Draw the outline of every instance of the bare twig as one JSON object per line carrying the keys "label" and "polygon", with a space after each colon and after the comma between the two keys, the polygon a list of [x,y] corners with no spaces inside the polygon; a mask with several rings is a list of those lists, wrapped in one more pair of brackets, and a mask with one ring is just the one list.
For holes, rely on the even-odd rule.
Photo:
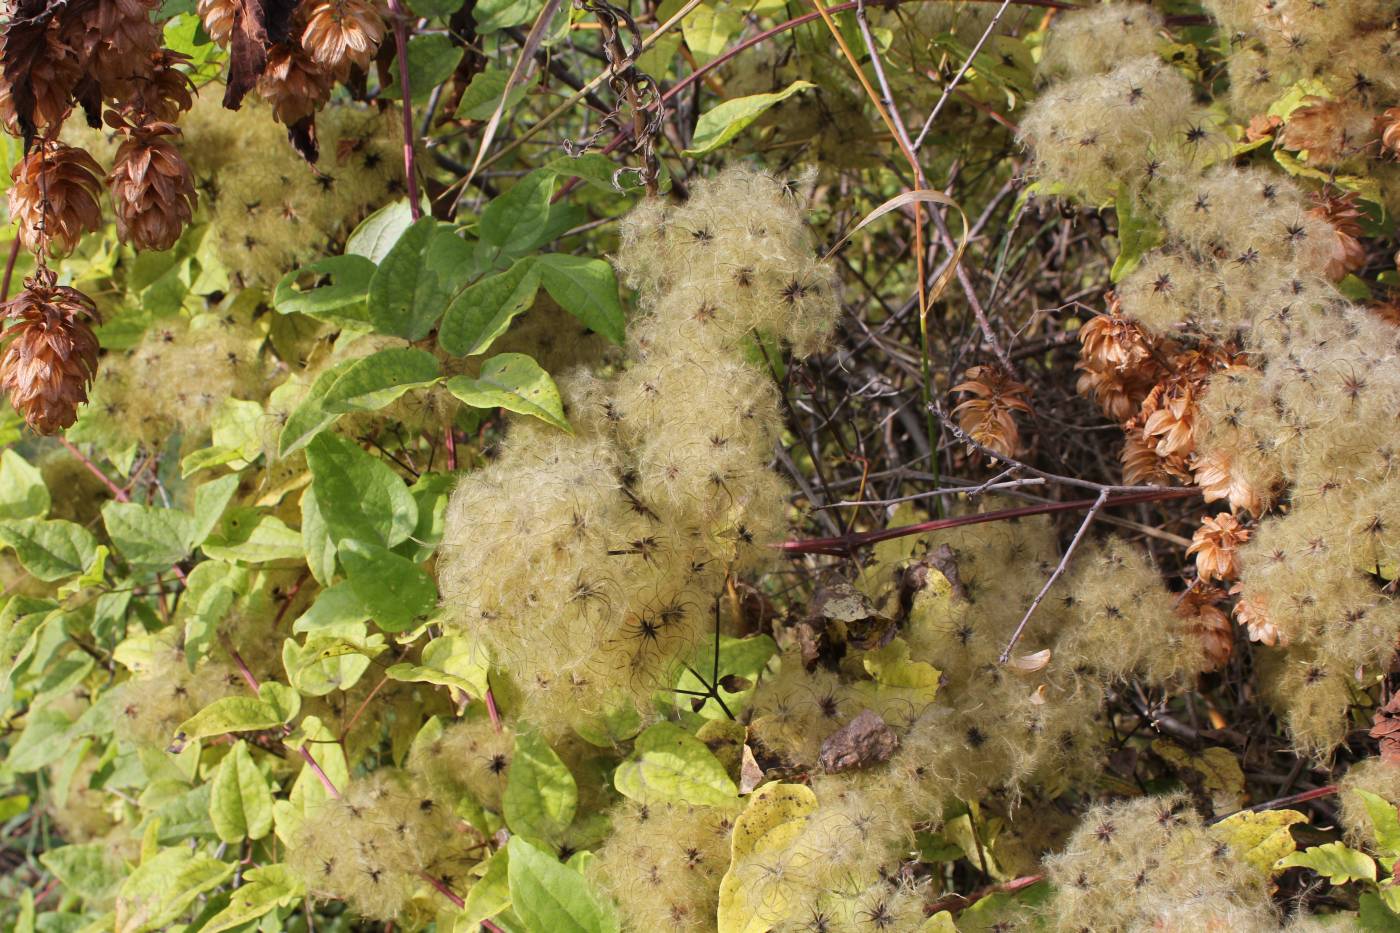
{"label": "bare twig", "polygon": [[1024,614],[999,657],[999,664],[1006,664],[1035,611],[1053,586],[1064,572],[1088,529],[1099,512],[1104,506],[1109,496],[1109,491],[1104,488],[1086,514],[1079,528],[1053,572]]}

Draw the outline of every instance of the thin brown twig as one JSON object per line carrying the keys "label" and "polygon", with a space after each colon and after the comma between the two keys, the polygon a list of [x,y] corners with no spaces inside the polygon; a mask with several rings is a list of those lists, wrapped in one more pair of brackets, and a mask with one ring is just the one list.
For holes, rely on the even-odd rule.
{"label": "thin brown twig", "polygon": [[130,502],[130,495],[117,485],[78,448],[64,436],[60,435],[56,438],[91,474],[98,478],[119,502]]}
{"label": "thin brown twig", "polygon": [[1036,610],[1053,586],[1063,574],[1089,527],[1108,499],[1109,491],[1104,488],[1088,511],[1058,564],[1019,622],[998,659],[998,664],[1005,664],[1010,658],[1011,654]]}

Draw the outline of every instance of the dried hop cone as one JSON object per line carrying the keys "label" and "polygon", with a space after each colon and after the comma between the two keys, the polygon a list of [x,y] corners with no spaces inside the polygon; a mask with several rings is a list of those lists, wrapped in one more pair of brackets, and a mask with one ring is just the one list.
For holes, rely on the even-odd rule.
{"label": "dried hop cone", "polygon": [[351,66],[365,70],[376,53],[385,33],[384,19],[376,8],[364,0],[323,0],[312,7],[301,39],[303,47],[313,62],[335,75],[344,75]]}
{"label": "dried hop cone", "polygon": [[237,0],[198,0],[197,12],[207,33],[216,44],[226,48],[229,44],[242,5]]}
{"label": "dried hop cone", "polygon": [[1355,193],[1341,194],[1314,194],[1315,206],[1309,209],[1308,214],[1329,223],[1334,235],[1331,252],[1324,269],[1324,275],[1332,281],[1339,281],[1348,274],[1362,268],[1366,261],[1366,249],[1360,238],[1363,231],[1360,221],[1362,216]]}
{"label": "dried hop cone", "polygon": [[1013,412],[1031,413],[1032,409],[1026,398],[1029,388],[995,365],[980,365],[969,368],[964,375],[964,381],[953,387],[952,392],[965,392],[970,394],[952,410],[961,428],[976,442],[998,453],[1008,456],[1015,456],[1020,448],[1020,434]]}
{"label": "dried hop cone", "polygon": [[177,135],[179,131],[173,124],[159,121],[130,127],[109,111],[107,121],[127,134],[127,138],[117,150],[112,171],[107,178],[115,210],[119,238],[139,250],[165,250],[174,244],[191,218],[196,203],[192,172],[179,151],[167,137]]}
{"label": "dried hop cone", "polygon": [[47,247],[57,254],[67,254],[73,250],[83,233],[95,231],[101,227],[100,184],[101,168],[85,150],[53,141],[47,141],[35,146],[11,171],[13,183],[8,195],[10,216],[19,222],[19,236],[28,250],[39,251]]}
{"label": "dried hop cone", "polygon": [[333,76],[315,62],[300,48],[284,44],[272,46],[268,54],[267,65],[257,84],[258,91],[272,106],[276,119],[289,127],[314,114],[329,98],[334,81]]}
{"label": "dried hop cone", "polygon": [[73,425],[78,407],[87,401],[87,390],[97,369],[98,343],[90,324],[98,319],[95,306],[86,296],[73,288],[56,286],[54,274],[44,268],[26,281],[26,290],[2,307],[12,322],[4,333],[6,343],[0,355],[0,386],[31,428],[42,434],[51,434]]}
{"label": "dried hop cone", "polygon": [[43,24],[20,26],[12,23],[0,32],[0,117],[11,134],[26,135],[34,131],[55,128],[62,124],[72,106],[72,92],[84,75],[83,62],[78,51],[63,39],[56,16]]}
{"label": "dried hop cone", "polygon": [[1205,516],[1186,552],[1187,557],[1195,555],[1198,575],[1201,580],[1232,580],[1238,576],[1240,567],[1239,548],[1250,539],[1251,532],[1229,513],[1221,513],[1215,516]]}

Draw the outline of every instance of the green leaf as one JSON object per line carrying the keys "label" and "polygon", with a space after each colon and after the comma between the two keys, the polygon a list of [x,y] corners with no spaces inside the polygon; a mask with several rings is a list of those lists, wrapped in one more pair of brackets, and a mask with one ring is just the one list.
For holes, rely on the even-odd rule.
{"label": "green leaf", "polygon": [[[711,720],[728,719],[730,714],[738,715],[750,698],[761,674],[777,650],[777,644],[767,634],[742,639],[720,636],[719,669],[721,681],[718,691],[729,713],[708,697],[697,709],[692,703],[700,698],[675,693],[673,702],[676,708]],[[707,639],[694,651],[690,667],[707,672],[713,660],[714,642],[712,637]],[[706,685],[688,669],[683,669],[678,676],[676,687],[682,690],[706,692]],[[731,690],[724,685],[726,681],[737,689]]]}
{"label": "green leaf", "polygon": [[1211,834],[1230,845],[1235,855],[1265,875],[1271,873],[1279,859],[1296,851],[1296,843],[1289,829],[1294,824],[1307,822],[1307,816],[1295,810],[1275,810],[1259,812],[1244,811],[1233,814],[1210,827]]}
{"label": "green leaf", "polygon": [[402,337],[411,341],[420,340],[430,332],[446,305],[436,303],[436,277],[427,270],[425,261],[428,245],[437,231],[438,223],[434,218],[425,216],[414,223],[406,230],[381,262],[371,281],[368,296],[369,319],[377,331],[384,334]]}
{"label": "green leaf", "polygon": [[1388,857],[1400,856],[1400,816],[1395,805],[1376,794],[1357,787],[1353,792],[1362,800],[1372,824],[1373,832],[1380,855]]}
{"label": "green leaf", "polygon": [[307,394],[289,415],[279,435],[278,449],[280,457],[285,458],[304,447],[323,430],[335,422],[340,415],[326,410],[323,404],[325,394],[335,382],[355,361],[347,360],[328,368],[317,376]]}
{"label": "green leaf", "polygon": [[[425,102],[431,95],[434,88],[451,77],[465,53],[465,49],[453,40],[451,36],[441,33],[428,33],[414,36],[409,40],[407,52],[410,92],[414,103]],[[388,99],[398,99],[402,96],[398,79],[398,66],[396,61],[392,67],[393,79],[387,87],[381,89],[379,96]],[[463,0],[456,0],[459,7]]]}
{"label": "green leaf", "polygon": [[52,582],[80,573],[88,567],[96,556],[96,542],[91,533],[81,526],[65,520],[40,520],[28,519],[21,521],[0,521],[0,543],[13,548],[25,569],[41,580]]}
{"label": "green leaf", "polygon": [[462,291],[448,304],[438,335],[438,341],[443,350],[456,356],[470,356],[485,352],[498,337],[505,332],[514,318],[533,304],[539,285],[539,279],[534,258],[516,260],[509,269],[483,278]]}
{"label": "green leaf", "polygon": [[329,586],[336,570],[336,547],[330,536],[313,489],[307,488],[301,497],[301,539],[308,566],[314,579],[322,586]]}
{"label": "green leaf", "polygon": [[257,402],[226,397],[221,404],[212,424],[212,446],[190,452],[181,462],[182,476],[188,476],[201,469],[227,464],[239,471],[261,456],[266,416],[263,407]]}
{"label": "green leaf", "polygon": [[485,651],[475,642],[463,636],[443,636],[430,641],[423,649],[419,664],[401,663],[390,666],[384,673],[391,679],[403,682],[423,682],[460,689],[471,696],[482,697],[488,688],[488,658]]}
{"label": "green leaf", "polygon": [[272,827],[273,811],[273,799],[266,780],[255,765],[244,741],[238,741],[221,762],[211,782],[212,787],[209,805],[209,814],[216,833],[222,841],[232,844],[247,839],[256,840],[266,836]]}
{"label": "green leaf", "polygon": [[441,374],[436,357],[426,351],[414,348],[389,348],[354,361],[328,389],[322,401],[325,410],[334,413],[379,409],[411,390],[433,384]]}
{"label": "green leaf", "polygon": [[740,5],[726,0],[718,0],[714,2],[703,3],[688,15],[681,25],[682,33],[687,45],[699,63],[704,64],[717,57],[723,52],[731,37],[740,31],[744,24],[743,11],[732,8]]}
{"label": "green leaf", "polygon": [[547,227],[550,209],[550,199],[553,193],[556,175],[550,170],[536,170],[519,180],[503,194],[493,199],[483,211],[479,225],[479,235],[483,243],[507,255],[519,255],[539,245],[538,239]]}
{"label": "green leaf", "polygon": [[619,765],[614,774],[614,785],[620,794],[642,803],[677,802],[708,806],[723,806],[738,801],[738,789],[722,764],[699,739],[670,722],[659,722],[642,733],[636,741],[633,754]]}
{"label": "green leaf", "polygon": [[703,114],[697,122],[690,149],[685,150],[685,156],[692,157],[703,155],[722,147],[746,128],[771,107],[799,92],[816,86],[810,82],[803,80],[796,80],[782,91],[754,95],[722,102]]}
{"label": "green leaf", "polygon": [[531,22],[537,17],[544,7],[544,0],[478,0],[473,9],[473,15],[477,22],[477,32],[482,35]]}
{"label": "green leaf", "polygon": [[576,317],[588,327],[619,346],[623,343],[624,313],[618,297],[618,286],[612,265],[605,260],[558,253],[540,255],[536,262],[540,281],[548,293],[563,309]]}
{"label": "green leaf", "polygon": [[368,627],[363,622],[309,636],[304,646],[291,639],[283,641],[282,662],[292,685],[300,693],[307,696],[324,696],[336,690],[348,690],[358,683],[376,654],[383,648],[383,635],[368,635]]}
{"label": "green leaf", "polygon": [[[299,313],[334,323],[369,321],[365,303],[377,264],[364,256],[348,253],[344,255],[321,258],[286,275],[278,282],[273,295],[273,307],[281,314]],[[329,281],[304,290],[297,287],[296,283],[309,275],[327,277]]]}
{"label": "green leaf", "polygon": [[572,431],[563,413],[562,403],[555,382],[531,357],[517,353],[505,353],[490,358],[483,364],[479,379],[462,376],[450,378],[445,385],[452,394],[467,405],[478,408],[501,408],[535,417],[563,430]]}
{"label": "green leaf", "polygon": [[771,852],[780,851],[792,841],[819,806],[815,793],[806,785],[771,783],[760,788],[750,796],[745,808],[736,820],[731,839],[731,864],[721,880],[717,916],[717,933],[764,933],[772,926],[753,914],[751,904],[760,896],[770,917],[784,917],[802,880],[789,873],[758,882],[763,885],[762,891],[754,891],[752,886],[759,877],[754,871],[754,864]]}
{"label": "green leaf", "polygon": [[30,710],[25,720],[25,727],[9,749],[8,757],[3,760],[10,770],[21,773],[36,771],[58,759],[67,752],[77,737],[74,733],[72,720],[62,712],[52,707],[43,707]]}
{"label": "green leaf", "polygon": [[557,840],[573,821],[578,801],[577,785],[571,772],[545,740],[532,730],[526,729],[516,733],[515,753],[511,763],[503,798],[503,815],[512,832],[547,841]]}
{"label": "green leaf", "polygon": [[199,927],[199,933],[220,933],[248,923],[276,909],[291,906],[304,896],[305,888],[301,880],[284,865],[279,863],[250,868],[244,875],[244,882],[230,897],[228,905]]}
{"label": "green leaf", "polygon": [[200,562],[188,575],[185,592],[179,603],[177,621],[184,621],[186,657],[198,658],[204,654],[213,640],[217,626],[225,617],[238,597],[247,591],[249,574],[247,569],[214,559]]}
{"label": "green leaf", "polygon": [[[507,85],[510,72],[504,69],[488,68],[475,75],[463,93],[456,112],[456,117],[480,121],[489,120],[499,105]],[[528,90],[527,83],[521,83],[512,89],[505,105],[506,109],[512,108],[523,99]]]}
{"label": "green leaf", "polygon": [[473,933],[478,929],[481,921],[493,917],[511,904],[508,874],[509,847],[499,849],[487,859],[481,879],[472,884],[467,894],[465,906],[454,927],[458,930],[469,930]]}
{"label": "green leaf", "polygon": [[117,933],[138,933],[169,929],[200,895],[222,884],[234,873],[235,865],[206,855],[193,853],[187,846],[163,848],[141,863],[122,884],[116,903],[117,922],[114,928]]}
{"label": "green leaf", "polygon": [[38,859],[62,884],[64,891],[90,901],[100,901],[108,897],[128,874],[128,870],[121,864],[120,860],[107,844],[100,842],[58,847],[39,854]]}
{"label": "green leaf", "polygon": [[511,907],[529,929],[554,933],[617,933],[620,929],[617,919],[591,889],[581,873],[558,862],[554,856],[539,849],[519,836],[513,836],[508,843],[509,860],[508,871]]}
{"label": "green leaf", "polygon": [[291,688],[275,683],[263,683],[257,698],[246,696],[227,696],[214,701],[182,724],[177,731],[188,741],[236,732],[259,731],[278,727],[291,720],[300,709],[300,697]]}
{"label": "green leaf", "polygon": [[107,532],[118,552],[133,566],[164,569],[179,561],[191,551],[195,528],[194,517],[180,510],[169,508],[159,508],[128,502],[109,501],[102,507],[102,515]]}
{"label": "green leaf", "polygon": [[367,453],[349,439],[329,433],[321,433],[306,446],[308,465],[313,477],[312,487],[331,538],[337,542],[350,538],[390,548],[405,540],[415,527],[417,520],[417,505],[403,482],[387,464]]}
{"label": "green leaf", "polygon": [[196,547],[203,543],[218,525],[229,502],[238,488],[239,479],[236,475],[230,474],[202,484],[195,490],[194,522],[192,526],[191,545]]}
{"label": "green leaf", "polygon": [[12,449],[6,449],[0,459],[0,520],[18,520],[30,518],[40,518],[47,514],[50,504],[50,493],[45,485],[40,471]]}
{"label": "green leaf", "polygon": [[1376,865],[1370,856],[1348,847],[1339,841],[1288,854],[1274,865],[1276,870],[1292,867],[1304,867],[1309,868],[1324,876],[1334,885],[1344,884],[1354,880],[1376,881]]}
{"label": "green leaf", "polygon": [[1147,253],[1158,245],[1163,239],[1163,230],[1148,210],[1140,208],[1132,194],[1120,191],[1116,201],[1116,213],[1118,221],[1118,239],[1119,251],[1110,273],[1111,282],[1119,282],[1136,268]]}
{"label": "green leaf", "polygon": [[353,591],[369,611],[377,625],[386,632],[399,632],[412,628],[419,619],[431,613],[437,602],[437,592],[432,578],[412,561],[376,544],[360,540],[344,540],[339,549],[339,557]]}
{"label": "green leaf", "polygon": [[407,200],[403,199],[379,209],[367,217],[350,235],[346,242],[345,253],[361,256],[376,264],[382,261],[413,222],[411,209]]}
{"label": "green leaf", "polygon": [[236,507],[225,515],[217,532],[206,539],[202,549],[208,557],[219,560],[253,564],[284,560],[300,559],[305,552],[302,534],[290,528],[274,514],[247,507]]}
{"label": "green leaf", "polygon": [[[1400,933],[1400,916],[1394,911],[1394,896],[1387,897],[1387,893],[1396,891],[1395,887],[1384,887],[1380,893],[1363,892],[1358,899],[1357,929],[1363,933]],[[1345,923],[1334,924],[1337,929],[1345,929]]]}

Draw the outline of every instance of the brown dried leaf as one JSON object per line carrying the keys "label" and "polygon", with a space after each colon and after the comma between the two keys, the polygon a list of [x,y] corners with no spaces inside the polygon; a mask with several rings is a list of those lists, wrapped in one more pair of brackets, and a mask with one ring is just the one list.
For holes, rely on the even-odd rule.
{"label": "brown dried leaf", "polygon": [[847,724],[823,742],[818,762],[827,774],[857,769],[887,760],[898,747],[900,740],[879,714],[865,709]]}

